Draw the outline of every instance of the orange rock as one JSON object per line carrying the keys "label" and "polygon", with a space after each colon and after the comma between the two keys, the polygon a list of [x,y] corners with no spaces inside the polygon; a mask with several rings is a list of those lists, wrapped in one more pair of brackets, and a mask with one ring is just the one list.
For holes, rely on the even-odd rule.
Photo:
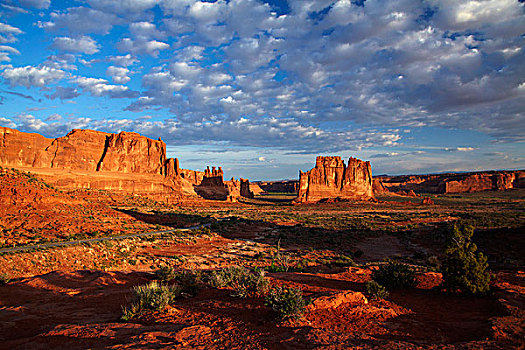
{"label": "orange rock", "polygon": [[429,197],[425,197],[424,199],[423,197],[422,204],[427,205],[433,205],[434,203],[434,201]]}
{"label": "orange rock", "polygon": [[369,304],[367,299],[361,292],[349,291],[344,292],[326,296],[318,297],[312,301],[312,303],[307,306],[307,310],[311,311],[315,310],[322,309],[336,308],[342,304],[346,303],[359,304]]}
{"label": "orange rock", "polygon": [[49,183],[65,189],[77,189],[82,188],[99,189],[146,196],[152,199],[174,203],[179,202],[182,197],[199,197],[226,200],[228,196],[239,197],[241,189],[240,183],[225,184],[223,180],[223,172],[221,167],[208,169],[204,172],[180,169],[178,159],[166,159],[166,144],[160,139],[154,140],[132,132],[122,132],[114,134],[97,131],[75,129],[63,137],[49,139],[37,134],[24,133],[10,128],[0,127],[0,166],[13,167],[41,175]]}
{"label": "orange rock", "polygon": [[327,157],[319,156],[316,160],[316,164],[314,168],[307,172],[300,171],[299,190],[296,202],[316,202],[323,199],[329,198],[352,199],[360,199],[365,200],[373,198],[372,185],[372,175],[370,162],[366,162],[355,158],[349,158],[348,167],[340,157],[336,156]]}

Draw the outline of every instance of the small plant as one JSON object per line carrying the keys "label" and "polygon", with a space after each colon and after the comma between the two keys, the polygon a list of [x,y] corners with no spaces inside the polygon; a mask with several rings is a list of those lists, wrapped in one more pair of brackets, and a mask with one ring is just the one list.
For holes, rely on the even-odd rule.
{"label": "small plant", "polygon": [[121,320],[128,321],[140,315],[145,311],[148,310],[158,311],[163,309],[169,305],[180,293],[180,289],[160,283],[153,281],[148,284],[134,287],[133,290],[133,299],[131,305],[123,308],[123,314]]}
{"label": "small plant", "polygon": [[200,283],[202,279],[202,273],[198,271],[186,270],[176,273],[173,279],[178,285],[180,289],[181,294],[189,296],[195,296],[198,292],[200,288]]}
{"label": "small plant", "polygon": [[335,256],[329,263],[330,266],[342,267],[346,267],[351,266],[351,267],[356,266],[356,265],[352,258],[346,255],[340,254],[342,255]]}
{"label": "small plant", "polygon": [[372,299],[384,299],[388,297],[389,293],[384,286],[381,285],[375,281],[368,281],[365,286],[368,294]]}
{"label": "small plant", "polygon": [[232,296],[243,298],[251,296],[259,296],[264,294],[268,289],[268,282],[265,277],[265,271],[263,270],[251,272],[245,268],[239,267],[229,267],[227,268],[211,272],[208,278],[208,284],[211,286],[216,288],[229,287],[233,288]]}
{"label": "small plant", "polygon": [[378,270],[374,271],[372,275],[373,280],[389,289],[395,289],[410,288],[415,287],[416,283],[417,283],[414,270],[410,266],[400,263],[391,261],[386,264],[381,266]]}
{"label": "small plant", "polygon": [[210,273],[207,278],[207,281],[210,286],[214,288],[221,288],[225,287],[232,286],[233,282],[239,279],[243,275],[248,271],[241,267],[232,266],[234,267],[229,267],[218,270],[215,270]]}
{"label": "small plant", "polygon": [[302,291],[301,289],[281,287],[272,288],[265,297],[265,304],[278,313],[282,320],[291,318],[296,319],[301,318],[305,311],[305,308],[308,303],[303,297]]}
{"label": "small plant", "polygon": [[6,273],[1,273],[0,276],[0,285],[4,285],[8,283],[9,283],[10,279],[9,275]]}
{"label": "small plant", "polygon": [[176,278],[177,273],[175,272],[174,268],[170,266],[164,265],[155,271],[155,279],[158,280],[167,282],[172,280]]}
{"label": "small plant", "polygon": [[450,240],[445,252],[444,260],[442,264],[443,282],[443,287],[451,291],[458,291],[471,294],[483,294],[489,291],[490,274],[486,271],[488,267],[487,258],[483,253],[479,252],[476,255],[477,247],[471,240],[474,232],[473,226],[469,225],[460,226],[454,225],[451,234]]}
{"label": "small plant", "polygon": [[241,276],[238,280],[234,282],[233,287],[233,291],[232,296],[243,298],[251,296],[257,296],[264,295],[268,290],[268,282],[265,276],[265,271],[261,270],[253,273],[249,272]]}

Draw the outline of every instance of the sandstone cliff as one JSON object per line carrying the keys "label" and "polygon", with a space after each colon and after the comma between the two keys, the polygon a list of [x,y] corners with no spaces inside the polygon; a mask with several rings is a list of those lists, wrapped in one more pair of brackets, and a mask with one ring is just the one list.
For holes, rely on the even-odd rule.
{"label": "sandstone cliff", "polygon": [[299,181],[295,180],[288,180],[284,181],[271,181],[257,182],[260,188],[266,192],[271,193],[271,192],[278,193],[298,193],[299,187]]}
{"label": "sandstone cliff", "polygon": [[46,138],[38,134],[24,133],[14,129],[0,127],[0,166],[17,168],[36,173],[52,184],[66,189],[91,188],[143,195],[156,200],[176,202],[184,198],[199,196],[208,199],[219,199],[224,200],[241,195],[240,184],[235,188],[224,183],[222,169],[208,168],[203,172],[179,168],[179,160],[166,158],[166,144],[161,140],[153,140],[133,132],[122,132],[114,134],[90,130],[73,130],[65,136],[54,139]]}
{"label": "sandstone cliff", "polygon": [[316,202],[320,200],[330,198],[353,199],[367,200],[373,198],[372,185],[372,175],[370,162],[366,162],[355,158],[349,158],[348,167],[339,156],[325,157],[319,156],[316,160],[316,164],[314,168],[307,172],[300,171],[299,188],[298,196],[295,202]]}
{"label": "sandstone cliff", "polygon": [[382,190],[398,193],[413,191],[417,193],[462,193],[511,189],[514,188],[525,188],[525,170],[517,170],[515,171],[494,171],[463,173],[455,173],[401,176],[382,176],[374,179],[377,184],[373,187],[377,194]]}

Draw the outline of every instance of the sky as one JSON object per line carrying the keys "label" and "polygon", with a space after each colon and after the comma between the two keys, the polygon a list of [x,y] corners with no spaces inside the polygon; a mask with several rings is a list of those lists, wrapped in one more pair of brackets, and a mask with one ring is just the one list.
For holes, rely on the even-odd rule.
{"label": "sky", "polygon": [[350,156],[371,161],[373,174],[408,174],[525,168],[525,5],[522,0],[85,0],[1,0],[0,5],[0,125],[53,137],[63,136],[76,127],[110,132],[133,131],[155,139],[160,138],[167,143],[168,157],[178,157],[182,168],[202,170],[208,165],[223,166],[226,179],[232,176],[260,180],[297,179],[299,169],[305,171],[314,167],[316,155],[338,155],[347,160]]}

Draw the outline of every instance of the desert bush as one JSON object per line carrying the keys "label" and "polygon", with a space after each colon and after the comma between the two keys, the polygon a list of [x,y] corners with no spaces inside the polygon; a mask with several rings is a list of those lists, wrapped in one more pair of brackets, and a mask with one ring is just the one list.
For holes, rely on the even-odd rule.
{"label": "desert bush", "polygon": [[212,271],[207,277],[207,283],[212,287],[216,288],[220,288],[232,286],[233,281],[237,280],[243,275],[247,273],[247,271],[245,268],[234,266],[230,267]]}
{"label": "desert bush", "polygon": [[471,241],[474,231],[473,226],[469,225],[458,226],[454,225],[450,236],[449,243],[445,251],[444,259],[442,263],[443,282],[442,286],[449,291],[459,291],[470,294],[483,294],[489,291],[490,275],[487,270],[488,267],[487,258],[482,252],[477,252],[477,246]]}
{"label": "desert bush", "polygon": [[388,297],[389,293],[384,286],[381,285],[375,281],[368,281],[365,286],[368,294],[372,299],[384,299]]}
{"label": "desert bush", "polygon": [[408,288],[414,287],[416,284],[415,271],[410,266],[400,263],[391,261],[379,267],[379,269],[374,271],[372,275],[373,280],[389,289]]}
{"label": "desert bush", "polygon": [[265,295],[265,304],[278,313],[281,319],[287,319],[291,318],[298,319],[304,314],[305,308],[308,303],[303,297],[302,291],[301,289],[281,287],[274,287]]}
{"label": "desert bush", "polygon": [[137,286],[133,288],[133,298],[130,307],[123,307],[123,314],[121,320],[128,321],[142,314],[146,310],[161,310],[168,306],[180,293],[180,289],[175,286],[169,286],[155,281],[153,281],[145,285]]}
{"label": "desert bush", "polygon": [[264,295],[268,290],[268,282],[265,276],[265,272],[265,270],[254,272],[253,273],[249,272],[243,275],[236,281],[233,286],[233,291],[232,295],[237,297],[244,298],[251,296],[257,296]]}
{"label": "desert bush", "polygon": [[169,281],[174,280],[177,274],[174,268],[170,266],[164,265],[155,271],[155,279],[162,281]]}
{"label": "desert bush", "polygon": [[9,283],[10,279],[9,275],[6,273],[1,273],[0,276],[0,285],[4,285],[8,283]]}
{"label": "desert bush", "polygon": [[212,271],[208,277],[208,284],[213,287],[217,288],[226,287],[232,287],[233,289],[232,296],[244,298],[251,296],[259,296],[264,294],[268,289],[268,282],[265,276],[264,270],[251,272],[247,269],[240,267],[229,267],[220,270]]}
{"label": "desert bush", "polygon": [[175,274],[173,279],[177,284],[181,290],[181,294],[188,296],[195,296],[198,292],[200,288],[200,284],[202,280],[202,273],[199,271],[188,270],[184,270]]}
{"label": "desert bush", "polygon": [[328,263],[330,266],[341,267],[345,267],[352,266],[350,267],[356,266],[356,265],[352,258],[349,256],[341,254],[342,255],[334,256],[333,259]]}

